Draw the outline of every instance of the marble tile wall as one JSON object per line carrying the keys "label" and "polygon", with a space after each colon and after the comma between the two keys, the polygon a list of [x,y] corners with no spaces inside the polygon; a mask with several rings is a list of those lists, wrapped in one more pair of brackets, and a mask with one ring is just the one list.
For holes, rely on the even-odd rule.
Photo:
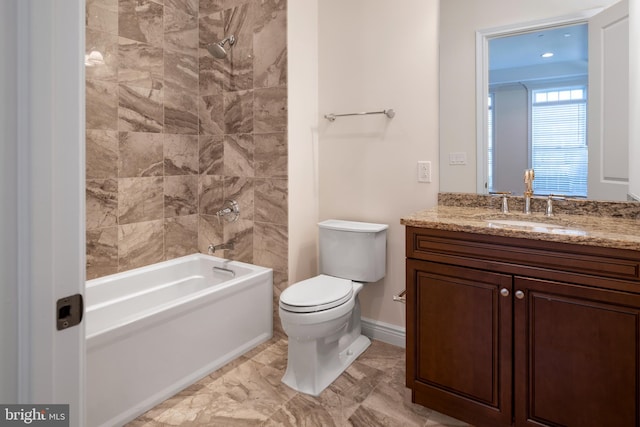
{"label": "marble tile wall", "polygon": [[[206,252],[209,244],[233,241],[234,248],[215,255],[274,268],[275,298],[287,284],[288,221],[286,0],[87,0],[86,49],[92,66],[86,66],[86,96],[87,278],[94,278],[196,252]],[[237,40],[225,59],[214,59],[206,49],[207,44],[221,40],[233,33]],[[215,214],[227,199],[238,200],[241,211],[240,220],[230,223],[219,221]],[[101,52],[102,62],[96,56],[92,51]]]}

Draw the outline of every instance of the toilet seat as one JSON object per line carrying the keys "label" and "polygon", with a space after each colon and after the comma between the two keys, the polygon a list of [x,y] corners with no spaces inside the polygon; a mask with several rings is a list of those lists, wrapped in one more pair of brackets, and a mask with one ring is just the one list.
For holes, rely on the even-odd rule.
{"label": "toilet seat", "polygon": [[315,277],[296,283],[283,291],[281,295],[279,304],[282,309],[287,311],[299,313],[309,313],[327,310],[341,305],[350,300],[353,295],[353,285],[351,280],[334,277],[326,275],[320,275]]}

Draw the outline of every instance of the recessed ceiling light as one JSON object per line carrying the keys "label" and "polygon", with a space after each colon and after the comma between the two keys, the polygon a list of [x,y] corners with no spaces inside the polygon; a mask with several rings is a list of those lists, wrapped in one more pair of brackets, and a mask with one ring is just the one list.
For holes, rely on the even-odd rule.
{"label": "recessed ceiling light", "polygon": [[540,55],[542,56],[540,57],[545,58],[549,58],[554,56],[554,53],[550,52],[546,52]]}

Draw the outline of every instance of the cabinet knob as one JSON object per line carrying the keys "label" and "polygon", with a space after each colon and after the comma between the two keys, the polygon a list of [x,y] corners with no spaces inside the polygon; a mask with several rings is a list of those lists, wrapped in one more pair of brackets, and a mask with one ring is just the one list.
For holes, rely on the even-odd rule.
{"label": "cabinet knob", "polygon": [[503,288],[500,290],[500,294],[505,297],[509,296],[510,293],[508,289],[507,288]]}
{"label": "cabinet knob", "polygon": [[520,290],[516,291],[515,295],[517,299],[523,299],[524,297],[524,292]]}

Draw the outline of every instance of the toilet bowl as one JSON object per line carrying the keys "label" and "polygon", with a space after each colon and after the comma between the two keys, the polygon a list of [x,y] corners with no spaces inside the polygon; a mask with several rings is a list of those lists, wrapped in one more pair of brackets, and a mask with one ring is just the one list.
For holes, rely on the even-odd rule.
{"label": "toilet bowl", "polygon": [[361,316],[358,296],[365,282],[377,281],[384,276],[384,264],[386,248],[386,225],[333,220],[320,223],[320,275],[294,284],[284,290],[280,297],[279,312],[283,328],[288,337],[288,361],[286,371],[282,381],[290,387],[304,393],[317,396],[339,376],[371,343],[369,339],[361,334]]}
{"label": "toilet bowl", "polygon": [[[287,369],[282,381],[290,387],[304,393],[317,396],[339,376],[370,344],[370,340],[361,334],[361,325],[359,303],[357,295],[363,287],[362,283],[353,282],[340,278],[349,286],[347,299],[329,308],[323,308],[321,304],[317,306],[310,305],[299,307],[293,306],[297,311],[290,311],[292,304],[287,304],[288,298],[285,292],[299,290],[291,286],[281,294],[279,313],[283,328],[289,339]],[[296,287],[309,284],[323,286],[322,282],[337,279],[330,276],[320,275],[306,281],[296,283]],[[332,305],[330,302],[323,305]]]}

